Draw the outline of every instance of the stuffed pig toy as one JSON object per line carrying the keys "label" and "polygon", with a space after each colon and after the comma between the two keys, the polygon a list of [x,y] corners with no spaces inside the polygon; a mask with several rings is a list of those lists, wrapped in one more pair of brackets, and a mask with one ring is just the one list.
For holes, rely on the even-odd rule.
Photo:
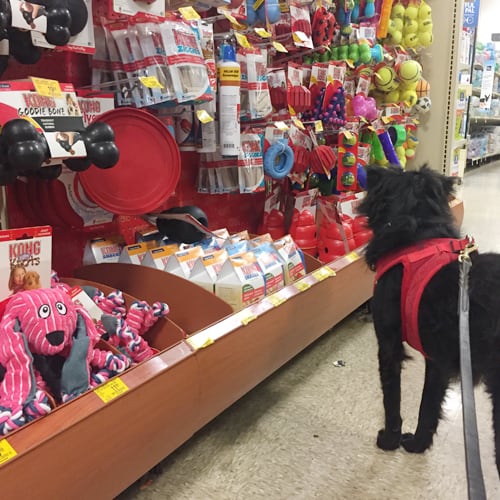
{"label": "stuffed pig toy", "polygon": [[100,337],[89,314],[82,308],[75,305],[67,293],[61,288],[22,291],[13,296],[7,306],[0,325],[0,364],[3,368],[4,376],[0,383],[0,434],[4,434],[50,411],[50,407],[46,392],[50,391],[57,401],[65,402],[73,398],[113,376],[124,371],[130,364],[130,360],[125,356],[95,348]]}

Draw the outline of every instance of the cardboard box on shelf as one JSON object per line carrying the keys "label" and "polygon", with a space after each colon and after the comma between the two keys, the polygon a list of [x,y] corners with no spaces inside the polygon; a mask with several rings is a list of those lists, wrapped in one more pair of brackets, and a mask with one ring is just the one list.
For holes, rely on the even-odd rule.
{"label": "cardboard box on shelf", "polygon": [[213,293],[215,292],[215,284],[218,275],[223,265],[229,257],[226,250],[222,249],[201,257],[197,259],[192,269],[190,277],[190,281]]}
{"label": "cardboard box on shelf", "polygon": [[164,270],[171,273],[184,278],[189,279],[193,267],[197,259],[204,255],[203,249],[200,247],[192,247],[185,250],[175,252],[168,260]]}
{"label": "cardboard box on shelf", "polygon": [[143,266],[150,267],[164,271],[169,258],[176,252],[179,250],[178,244],[170,244],[168,245],[162,246],[149,249],[146,253],[141,263]]}

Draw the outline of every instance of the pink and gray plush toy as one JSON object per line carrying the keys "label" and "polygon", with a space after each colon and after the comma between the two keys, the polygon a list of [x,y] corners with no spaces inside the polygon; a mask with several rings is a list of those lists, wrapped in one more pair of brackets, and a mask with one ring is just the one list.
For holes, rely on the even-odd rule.
{"label": "pink and gray plush toy", "polygon": [[51,411],[47,393],[52,394],[57,401],[66,402],[130,367],[131,361],[128,356],[96,348],[100,335],[86,310],[74,304],[64,289],[58,288],[23,291],[12,297],[8,304],[0,325],[0,364],[3,368],[3,377],[0,383],[0,436],[5,434]]}

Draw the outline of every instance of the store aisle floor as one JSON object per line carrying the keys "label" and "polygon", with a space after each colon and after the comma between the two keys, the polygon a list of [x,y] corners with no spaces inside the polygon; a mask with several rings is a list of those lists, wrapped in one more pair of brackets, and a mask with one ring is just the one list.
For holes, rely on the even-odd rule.
{"label": "store aisle floor", "polygon": [[[445,407],[445,419],[440,424],[433,448],[422,455],[412,455],[403,451],[383,452],[375,446],[375,436],[384,419],[377,366],[376,343],[372,325],[361,308],[351,315],[213,421],[137,483],[119,496],[119,500],[280,500],[299,499],[344,500],[465,500],[467,496],[464,457],[460,389],[457,385],[449,392]],[[466,173],[463,195],[465,210],[463,232],[474,235],[482,250],[500,250],[500,226],[496,219],[500,211],[500,162]],[[494,464],[490,401],[482,389],[477,388],[476,397],[483,469],[489,500],[500,499],[500,484]],[[402,392],[403,431],[414,431],[423,381],[423,359],[416,354],[403,371]],[[324,307],[336,307],[326,302]],[[147,447],[147,442],[136,445]]]}

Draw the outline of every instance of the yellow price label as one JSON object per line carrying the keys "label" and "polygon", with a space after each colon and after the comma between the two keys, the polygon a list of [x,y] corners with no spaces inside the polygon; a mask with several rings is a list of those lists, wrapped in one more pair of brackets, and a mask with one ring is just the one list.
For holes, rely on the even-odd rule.
{"label": "yellow price label", "polygon": [[291,116],[296,116],[296,112],[292,106],[290,105],[288,105],[288,109]]}
{"label": "yellow price label", "polygon": [[275,49],[279,52],[286,53],[288,53],[288,51],[280,42],[274,41],[273,40],[272,44]]}
{"label": "yellow price label", "polygon": [[335,276],[336,273],[331,268],[327,267],[322,267],[313,272],[312,275],[319,281],[321,281],[330,277]]}
{"label": "yellow price label", "polygon": [[164,88],[164,87],[157,78],[158,77],[152,76],[139,76],[139,81],[145,86],[149,88]]}
{"label": "yellow price label", "polygon": [[323,132],[323,124],[321,120],[318,120],[314,122],[315,132],[318,133]]}
{"label": "yellow price label", "polygon": [[299,129],[304,130],[305,130],[305,127],[301,120],[295,117],[293,118],[292,119],[293,122]]}
{"label": "yellow price label", "polygon": [[114,379],[113,379],[94,389],[94,391],[99,398],[105,403],[107,403],[119,396],[128,391],[128,387],[119,377]]}
{"label": "yellow price label", "polygon": [[188,21],[199,19],[201,18],[201,17],[192,6],[188,6],[186,7],[182,7],[178,9],[178,10],[184,19]]}
{"label": "yellow price label", "polygon": [[227,18],[230,22],[232,24],[237,28],[240,29],[244,29],[247,27],[239,23],[237,19],[227,11],[222,9],[220,9],[219,12]]}
{"label": "yellow price label", "polygon": [[252,48],[252,46],[245,35],[237,32],[235,32],[234,35],[237,41],[241,47],[246,48]]}
{"label": "yellow price label", "polygon": [[354,251],[353,251],[346,255],[346,258],[350,261],[348,262],[353,262],[359,259],[359,255]]}
{"label": "yellow price label", "polygon": [[292,35],[294,42],[299,43],[304,43],[308,41],[309,39],[305,33],[300,31],[296,31],[292,33]]}
{"label": "yellow price label", "polygon": [[415,125],[418,125],[420,123],[418,119],[416,119],[416,118],[412,120]]}
{"label": "yellow price label", "polygon": [[279,306],[280,305],[286,301],[286,298],[276,293],[275,294],[269,295],[267,298],[270,303],[275,307]]}
{"label": "yellow price label", "polygon": [[40,95],[48,97],[58,98],[62,97],[62,93],[60,85],[58,81],[56,80],[47,79],[35,77],[30,77],[36,92]]}
{"label": "yellow price label", "polygon": [[0,464],[4,463],[11,459],[17,455],[17,453],[14,449],[6,439],[2,439],[1,441],[0,439]]}
{"label": "yellow price label", "polygon": [[247,325],[251,322],[257,319],[257,316],[253,314],[249,313],[247,314],[245,314],[240,320],[242,324],[246,326]]}
{"label": "yellow price label", "polygon": [[270,32],[263,28],[254,28],[255,33],[261,37],[264,38],[269,38],[273,35]]}
{"label": "yellow price label", "polygon": [[304,291],[310,288],[311,286],[310,284],[304,281],[300,280],[301,281],[297,281],[294,285],[300,292]]}
{"label": "yellow price label", "polygon": [[196,114],[198,119],[201,123],[206,124],[211,122],[215,120],[214,119],[206,110],[197,110]]}
{"label": "yellow price label", "polygon": [[384,116],[381,118],[384,123],[387,124],[393,122],[392,117]]}
{"label": "yellow price label", "polygon": [[202,334],[197,334],[192,337],[187,339],[187,341],[191,346],[195,350],[207,347],[215,342],[214,341],[211,337],[206,336]]}
{"label": "yellow price label", "polygon": [[253,10],[256,11],[264,2],[264,0],[258,0],[254,2]]}
{"label": "yellow price label", "polygon": [[274,122],[275,127],[282,131],[288,131],[289,129],[289,127],[285,122],[281,121],[276,121],[278,122]]}

